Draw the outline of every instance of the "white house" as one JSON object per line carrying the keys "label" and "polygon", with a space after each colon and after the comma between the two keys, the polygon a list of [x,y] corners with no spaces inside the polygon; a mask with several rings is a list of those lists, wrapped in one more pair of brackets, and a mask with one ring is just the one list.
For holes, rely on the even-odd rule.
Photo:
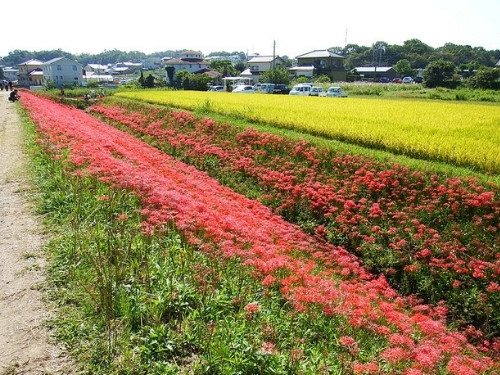
{"label": "white house", "polygon": [[247,63],[248,68],[240,74],[241,76],[249,78],[251,77],[254,83],[258,83],[262,73],[263,73],[277,67],[281,66],[285,66],[285,61],[281,57],[277,56],[265,56],[257,55],[249,59]]}
{"label": "white house", "polygon": [[64,57],[59,57],[48,61],[43,64],[42,67],[44,79],[44,84],[46,85],[50,82],[54,83],[57,87],[61,87],[65,85],[74,85],[81,86],[83,82],[83,68],[81,64],[74,60]]}

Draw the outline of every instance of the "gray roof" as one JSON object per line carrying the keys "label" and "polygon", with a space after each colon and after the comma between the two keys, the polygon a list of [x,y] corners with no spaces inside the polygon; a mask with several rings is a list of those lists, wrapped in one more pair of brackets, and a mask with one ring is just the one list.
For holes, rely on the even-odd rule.
{"label": "gray roof", "polygon": [[354,69],[359,73],[374,73],[375,71],[380,72],[386,72],[394,68],[390,67],[355,67]]}
{"label": "gray roof", "polygon": [[58,61],[64,59],[64,57],[58,57],[47,61],[42,64],[46,65],[49,65]]}
{"label": "gray roof", "polygon": [[340,58],[344,58],[343,56],[339,55],[328,50],[315,50],[295,57],[298,59],[299,58],[326,58],[331,57]]}
{"label": "gray roof", "polygon": [[496,66],[500,66],[500,60],[498,60],[498,63],[497,61]]}
{"label": "gray roof", "polygon": [[18,64],[18,66],[23,65],[42,65],[43,63],[44,62],[34,59],[30,59],[32,60],[29,60],[20,64]]}
{"label": "gray roof", "polygon": [[273,60],[273,56],[262,56],[258,55],[260,56],[255,56],[248,60],[248,63],[269,63],[273,61],[275,59],[282,59],[278,56],[274,56],[276,57]]}

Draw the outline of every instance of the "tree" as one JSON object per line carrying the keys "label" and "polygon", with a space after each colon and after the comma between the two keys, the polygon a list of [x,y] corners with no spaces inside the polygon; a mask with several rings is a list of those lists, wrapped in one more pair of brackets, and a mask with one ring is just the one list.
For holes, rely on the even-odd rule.
{"label": "tree", "polygon": [[285,68],[281,67],[277,67],[275,68],[265,72],[261,75],[260,81],[265,82],[277,84],[284,84],[288,85],[290,83],[290,79],[288,71]]}
{"label": "tree", "polygon": [[487,89],[500,89],[500,70],[495,68],[490,68],[484,67],[479,69],[475,75],[469,79],[469,85],[474,88]]}
{"label": "tree", "polygon": [[230,60],[212,60],[209,65],[210,69],[216,70],[220,73],[225,77],[231,76],[235,76],[239,73],[238,72],[234,67]]}
{"label": "tree", "polygon": [[454,64],[450,61],[441,60],[437,60],[428,64],[424,71],[424,84],[428,87],[453,87],[458,83],[454,81],[453,76],[455,72],[455,68]]}
{"label": "tree", "polygon": [[153,88],[155,85],[155,77],[151,74],[150,74],[144,79],[143,83],[143,87],[149,88]]}
{"label": "tree", "polygon": [[171,66],[167,67],[164,69],[166,70],[170,85],[174,85],[174,79],[175,67]]}
{"label": "tree", "polygon": [[246,66],[244,62],[242,61],[237,62],[234,66],[235,70],[240,73],[245,70]]}
{"label": "tree", "polygon": [[208,90],[208,85],[212,79],[208,76],[204,74],[197,74],[189,73],[186,69],[178,72],[175,76],[176,86],[185,90],[189,90],[206,91]]}
{"label": "tree", "polygon": [[142,87],[146,87],[144,86],[145,82],[145,81],[142,69],[141,69],[140,73],[140,77],[139,77],[138,81],[141,86]]}
{"label": "tree", "polygon": [[420,55],[429,54],[433,51],[433,48],[424,43],[418,39],[409,39],[411,40],[404,41],[403,44],[403,49],[406,54],[416,54]]}
{"label": "tree", "polygon": [[406,59],[401,59],[396,63],[394,69],[395,67],[396,72],[401,76],[412,76],[413,74],[413,70],[411,67],[410,62]]}

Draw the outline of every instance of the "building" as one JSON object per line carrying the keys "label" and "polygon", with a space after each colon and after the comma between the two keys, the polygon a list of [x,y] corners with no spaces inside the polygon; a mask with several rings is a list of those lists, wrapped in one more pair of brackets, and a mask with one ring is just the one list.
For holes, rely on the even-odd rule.
{"label": "building", "polygon": [[204,57],[201,51],[188,50],[184,50],[180,52],[174,54],[173,58],[188,59],[188,60],[191,59],[200,60],[204,59]]}
{"label": "building", "polygon": [[251,78],[254,83],[259,82],[260,78],[263,73],[268,71],[274,68],[280,67],[284,67],[286,65],[284,60],[278,56],[264,56],[258,55],[250,58],[247,62],[248,68],[241,73],[241,77]]}
{"label": "building", "polygon": [[18,85],[22,87],[39,86],[43,85],[43,72],[42,68],[43,62],[38,60],[33,59],[22,63],[18,65],[19,72],[18,79]]}
{"label": "building", "polygon": [[346,79],[347,73],[344,67],[344,57],[325,49],[326,50],[314,50],[303,54],[296,57],[297,61],[297,66],[289,70],[297,76],[310,74],[311,66],[313,69],[313,75],[328,75],[332,81],[345,81]]}
{"label": "building", "polygon": [[166,79],[167,82],[171,82],[167,73],[173,68],[173,77],[178,72],[183,70],[192,73],[196,73],[200,71],[206,71],[209,67],[209,62],[204,59],[202,54],[198,51],[187,50],[180,53],[178,57],[168,59],[164,58],[162,59],[164,68],[167,70]]}
{"label": "building", "polygon": [[42,66],[44,82],[44,85],[53,84],[57,87],[70,86],[81,86],[83,83],[83,68],[81,64],[74,60],[64,57],[59,57],[45,62]]}
{"label": "building", "polygon": [[5,67],[4,69],[3,67],[4,78],[5,80],[13,82],[18,81],[18,76],[19,70],[15,68],[11,67]]}
{"label": "building", "polygon": [[100,75],[107,74],[109,71],[109,67],[108,65],[94,64],[87,64],[84,68],[86,75],[90,75],[95,74]]}
{"label": "building", "polygon": [[399,76],[393,67],[375,67],[357,67],[353,69],[360,75],[361,80],[366,80],[379,81],[383,76],[391,80]]}
{"label": "building", "polygon": [[131,74],[137,72],[143,68],[143,67],[142,63],[124,62],[119,62],[110,67],[109,68],[108,72],[110,73],[108,74]]}

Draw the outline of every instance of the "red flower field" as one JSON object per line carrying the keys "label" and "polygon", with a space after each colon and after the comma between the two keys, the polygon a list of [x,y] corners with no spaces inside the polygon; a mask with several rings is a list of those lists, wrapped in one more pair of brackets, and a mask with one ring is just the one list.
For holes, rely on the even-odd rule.
{"label": "red flower field", "polygon": [[[401,365],[408,374],[429,373],[445,367],[451,374],[477,374],[494,368],[498,363],[467,342],[465,334],[448,330],[444,320],[446,309],[420,304],[398,294],[387,282],[385,276],[375,276],[365,269],[357,258],[341,246],[335,246],[305,233],[296,226],[288,222],[257,201],[248,199],[223,186],[206,174],[79,110],[60,105],[25,92],[21,101],[56,156],[67,152],[69,160],[78,168],[77,173],[94,176],[114,186],[131,190],[141,199],[144,219],[143,230],[153,235],[172,222],[191,243],[203,251],[221,250],[228,257],[236,257],[254,270],[254,274],[266,288],[279,288],[284,298],[290,301],[297,311],[306,313],[311,309],[320,309],[327,315],[345,318],[348,324],[386,339],[388,345],[379,355],[377,361],[369,363],[353,362],[353,370],[358,373],[379,371],[379,365],[385,363]],[[391,191],[384,191],[389,183],[396,189],[397,171],[372,175],[368,169],[358,174],[357,185],[352,185],[341,195],[329,185],[316,181],[315,175],[307,176],[309,169],[302,172],[307,175],[300,181],[283,171],[268,176],[269,184],[278,183],[277,190],[302,189],[296,196],[308,191],[308,200],[324,214],[342,212],[337,220],[340,230],[349,223],[365,224],[365,216],[380,220],[379,229],[369,222],[374,239],[381,232],[400,231],[399,227],[385,227],[384,220],[408,224],[408,213],[391,210]],[[446,185],[434,187],[435,201],[414,204],[414,210],[426,210],[430,215],[437,204],[449,204],[453,213],[453,203],[460,199],[465,205],[457,208],[468,212],[475,207],[485,208],[485,215],[473,219],[488,222],[494,202],[491,193],[481,190],[464,193],[460,182],[451,180]],[[434,246],[440,239],[439,234],[415,221],[409,231],[419,234],[431,252],[435,252]],[[479,279],[490,277],[493,264],[488,260],[473,259],[462,268],[473,268],[472,276]],[[348,199],[355,186],[359,189],[370,189],[387,198],[377,205],[373,199],[364,201]],[[457,270],[448,255],[442,260],[428,256],[422,247],[418,253],[435,267]],[[296,150],[296,156],[306,160],[310,166],[320,163],[318,156],[305,145]],[[406,249],[406,239],[390,238],[390,248],[401,253]],[[406,200],[413,201],[418,194],[415,188],[401,188]],[[244,159],[238,156],[243,170],[260,167],[253,165],[252,158]],[[342,337],[341,341],[347,349],[356,352],[356,344],[348,337]],[[193,121],[186,114],[180,113],[175,121]],[[360,231],[359,236],[369,243],[368,235]],[[334,211],[330,200],[341,205]],[[285,195],[282,210],[289,208]],[[257,136],[251,132],[244,135],[249,139]],[[360,161],[353,157],[351,163],[355,165]],[[249,314],[257,308],[253,306],[248,308]],[[259,152],[250,146],[247,151]],[[220,147],[219,153],[229,152]],[[262,349],[272,352],[272,347]],[[326,194],[332,195],[325,201]]]}

